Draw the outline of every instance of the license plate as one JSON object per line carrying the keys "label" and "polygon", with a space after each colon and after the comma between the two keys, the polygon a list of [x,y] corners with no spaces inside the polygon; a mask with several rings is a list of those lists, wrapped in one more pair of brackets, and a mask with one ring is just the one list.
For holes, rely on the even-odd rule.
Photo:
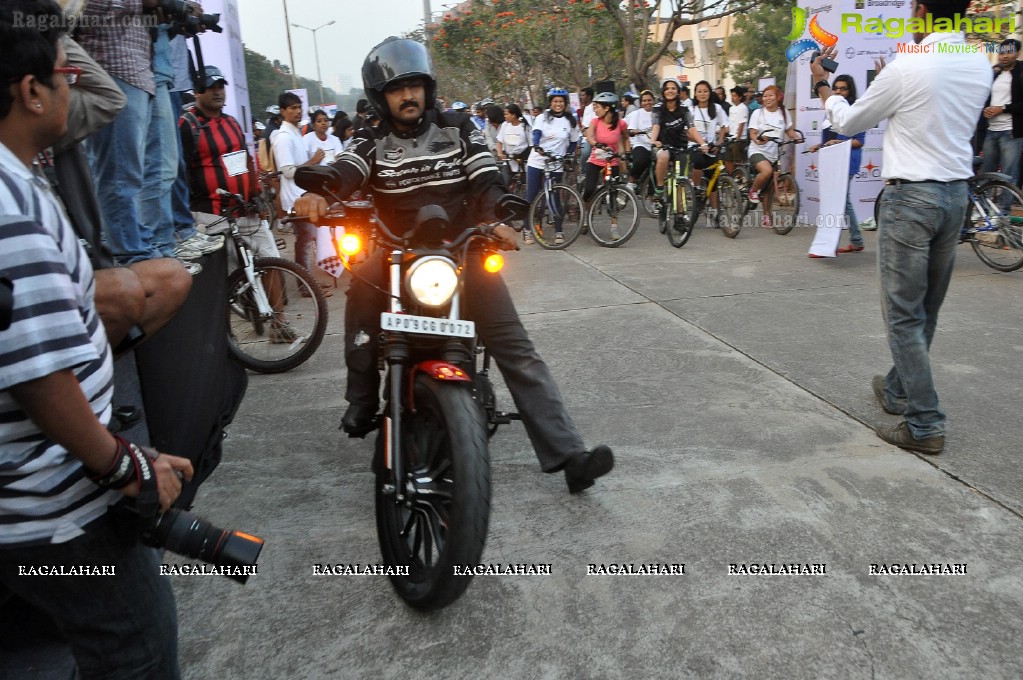
{"label": "license plate", "polygon": [[381,317],[381,327],[383,331],[427,334],[456,337],[471,338],[475,336],[475,325],[473,321],[465,320],[455,320],[382,312]]}

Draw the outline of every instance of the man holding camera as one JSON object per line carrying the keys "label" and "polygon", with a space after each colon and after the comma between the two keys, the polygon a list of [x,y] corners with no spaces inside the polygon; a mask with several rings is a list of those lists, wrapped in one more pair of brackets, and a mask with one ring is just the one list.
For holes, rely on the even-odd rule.
{"label": "man holding camera", "polygon": [[181,479],[191,479],[192,465],[182,458],[145,450],[106,431],[111,412],[112,370],[110,347],[93,302],[95,284],[91,266],[45,178],[32,168],[34,158],[64,135],[71,89],[80,73],[68,64],[60,42],[60,10],[52,0],[8,0],[0,5],[0,39],[11,55],[0,63],[0,188],[3,227],[0,231],[0,268],[13,281],[12,324],[0,333],[0,520],[0,585],[51,617],[70,643],[82,678],[178,678],[176,612],[169,582],[159,576],[157,551],[127,540],[117,529],[110,507],[126,496],[134,498],[140,513],[168,509],[181,491]]}

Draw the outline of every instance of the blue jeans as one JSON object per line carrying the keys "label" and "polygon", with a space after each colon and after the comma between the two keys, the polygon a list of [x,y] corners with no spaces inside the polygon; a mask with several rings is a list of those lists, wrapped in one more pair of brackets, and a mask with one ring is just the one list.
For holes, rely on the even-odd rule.
{"label": "blue jeans", "polygon": [[163,256],[154,243],[152,228],[144,224],[141,218],[139,199],[143,187],[146,145],[153,113],[153,96],[113,76],[113,79],[127,97],[126,106],[112,122],[95,133],[88,141],[94,176],[95,184],[104,222],[106,242],[119,264],[128,264]]}
{"label": "blue jeans", "polygon": [[864,246],[863,238],[851,200],[851,183],[854,175],[850,175],[847,190],[846,219],[848,224],[848,228],[850,233],[850,243],[857,246]]}
{"label": "blue jeans", "polygon": [[179,152],[180,143],[177,128],[177,117],[173,112],[169,86],[157,84],[153,104],[149,133],[146,140],[142,191],[139,196],[141,222],[148,226],[152,232],[151,243],[165,256],[172,257],[175,246],[171,191],[178,174]]}
{"label": "blue jeans", "polygon": [[[127,543],[116,530],[109,514],[90,526],[84,535],[67,542],[26,548],[0,549],[0,584],[51,618],[69,643],[83,679],[126,680],[177,680],[180,676],[178,664],[176,605],[167,576],[159,576],[160,561],[156,549]],[[115,576],[20,576],[18,567],[39,565],[94,566],[114,566]]]}
{"label": "blue jeans", "polygon": [[[311,273],[313,272],[312,264],[315,264],[316,226],[307,222],[294,222],[292,224],[295,237],[295,253],[294,258],[296,263]],[[313,258],[310,257],[310,248],[313,248]]]}
{"label": "blue jeans", "polygon": [[[1014,138],[1011,130],[993,132],[989,130],[986,134],[983,145],[983,161],[980,172],[995,172],[999,167],[1001,172],[1010,176],[1013,185],[1018,185],[1020,155],[1023,148],[1023,137]],[[1000,197],[1001,207],[1008,208],[1011,203],[1011,195],[1007,192],[1003,192],[1003,197]]]}
{"label": "blue jeans", "polygon": [[[175,128],[175,137],[177,141],[179,159],[176,178],[171,191],[171,207],[175,240],[181,243],[196,234],[195,221],[190,208],[190,189],[188,175],[188,161],[184,157],[180,134]],[[174,114],[176,124],[180,117],[182,106],[181,92],[171,91],[170,94],[172,110]]]}
{"label": "blue jeans", "polygon": [[894,365],[885,378],[885,391],[890,403],[906,400],[904,417],[913,436],[920,440],[944,435],[946,416],[941,410],[932,378],[929,351],[936,327],[939,312],[950,282],[960,230],[964,220],[968,202],[966,180],[946,183],[934,182],[887,186],[880,198],[879,223],[879,260],[882,294],[882,309],[886,322],[889,343]]}

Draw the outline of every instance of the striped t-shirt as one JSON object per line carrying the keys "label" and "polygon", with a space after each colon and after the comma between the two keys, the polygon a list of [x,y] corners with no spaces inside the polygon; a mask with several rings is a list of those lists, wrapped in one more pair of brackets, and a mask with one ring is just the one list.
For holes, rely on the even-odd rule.
{"label": "striped t-shirt", "polygon": [[109,505],[122,498],[117,491],[105,491],[84,477],[81,462],[41,432],[13,400],[9,388],[66,369],[72,368],[93,411],[102,424],[109,422],[113,372],[108,342],[93,302],[95,284],[91,264],[43,176],[28,169],[6,146],[0,143],[0,273],[14,283],[14,305],[11,327],[0,332],[0,548],[62,543],[80,536],[87,525],[105,514]]}

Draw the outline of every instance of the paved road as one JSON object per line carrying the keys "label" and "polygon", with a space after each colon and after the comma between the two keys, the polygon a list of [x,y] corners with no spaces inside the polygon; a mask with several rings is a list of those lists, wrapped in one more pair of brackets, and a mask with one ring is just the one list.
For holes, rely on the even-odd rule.
{"label": "paved road", "polygon": [[[196,511],[223,526],[247,529],[268,539],[257,574],[243,587],[219,578],[175,577],[187,678],[653,678],[1019,678],[1023,673],[1018,641],[1023,630],[1023,474],[1018,463],[1023,436],[1019,397],[1023,370],[1023,275],[989,271],[964,245],[932,353],[939,392],[950,417],[945,454],[925,459],[889,446],[875,437],[869,425],[889,418],[872,399],[870,377],[887,369],[889,356],[879,313],[875,235],[867,233],[867,252],[822,261],[805,257],[813,233],[801,228],[784,237],[756,228],[733,241],[700,229],[684,249],[674,250],[647,219],[637,237],[621,249],[602,249],[582,239],[567,252],[524,251],[510,257],[506,274],[529,332],[547,360],[587,441],[613,445],[618,461],[614,472],[580,497],[569,496],[559,475],[542,475],[519,423],[502,429],[492,441],[493,509],[484,562],[551,563],[552,576],[477,577],[461,601],[440,612],[424,615],[401,605],[384,577],[312,576],[313,563],[378,563],[368,442],[344,439],[336,429],[343,406],[340,291],[331,300],[331,333],[311,362],[284,376],[255,376],[225,446],[224,462],[200,493]],[[685,563],[681,576],[586,576],[588,563]],[[826,576],[728,575],[730,563],[826,563]],[[966,575],[869,576],[871,563],[966,564]]]}

